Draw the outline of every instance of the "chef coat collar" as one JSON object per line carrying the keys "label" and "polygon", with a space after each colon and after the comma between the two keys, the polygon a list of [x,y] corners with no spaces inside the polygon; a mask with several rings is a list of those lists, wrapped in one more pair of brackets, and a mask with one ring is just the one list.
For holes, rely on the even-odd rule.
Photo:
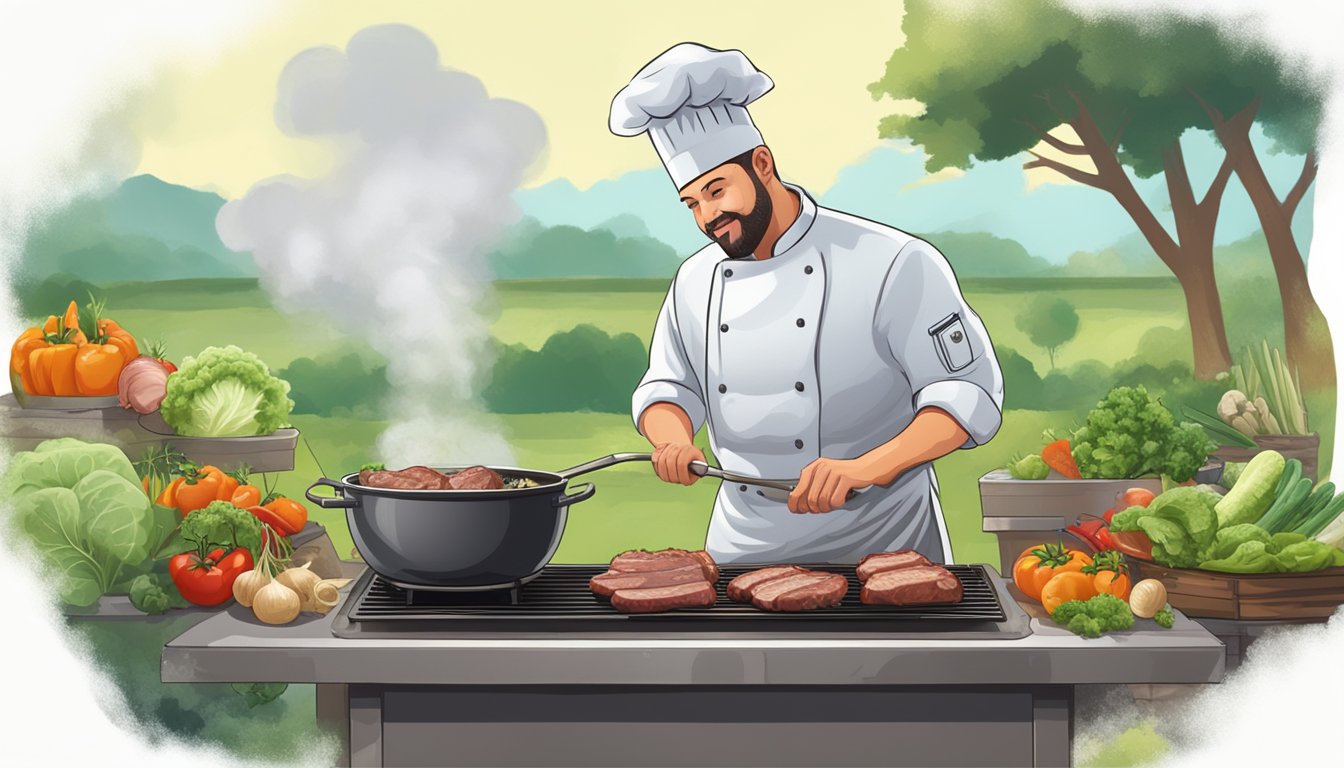
{"label": "chef coat collar", "polygon": [[[815,203],[807,192],[799,186],[781,181],[784,187],[798,195],[800,203],[800,209],[797,217],[790,226],[780,237],[774,247],[772,257],[779,257],[799,243],[809,230],[816,217],[817,207]],[[753,253],[738,257],[727,257],[733,261],[756,261]]]}

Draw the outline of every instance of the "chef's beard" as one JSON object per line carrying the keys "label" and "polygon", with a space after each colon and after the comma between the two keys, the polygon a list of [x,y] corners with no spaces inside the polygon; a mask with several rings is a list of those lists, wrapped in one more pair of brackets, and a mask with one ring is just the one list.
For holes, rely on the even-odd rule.
{"label": "chef's beard", "polygon": [[[753,170],[749,170],[748,174],[752,180],[756,199],[753,209],[744,215],[735,212],[725,211],[705,226],[704,232],[726,252],[730,258],[740,258],[751,256],[764,238],[773,214],[773,203],[766,189]],[[718,227],[732,220],[738,221],[741,232],[740,237],[735,241],[731,241],[731,235],[726,233],[721,237],[716,237],[710,234]]]}

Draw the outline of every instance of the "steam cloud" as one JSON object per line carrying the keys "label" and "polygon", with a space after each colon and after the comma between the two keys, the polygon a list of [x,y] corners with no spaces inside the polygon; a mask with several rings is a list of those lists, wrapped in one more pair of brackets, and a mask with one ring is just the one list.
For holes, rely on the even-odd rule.
{"label": "steam cloud", "polygon": [[312,181],[280,176],[254,185],[242,199],[225,204],[216,221],[221,240],[233,250],[252,250],[264,285],[282,307],[318,310],[348,332],[362,337],[386,357],[393,394],[389,407],[394,423],[379,439],[379,453],[386,463],[511,463],[512,453],[492,420],[478,406],[477,390],[490,364],[488,323],[481,310],[491,288],[483,253],[519,214],[511,196],[546,148],[545,128],[539,115],[523,104],[489,97],[480,81],[468,73],[440,68],[436,46],[419,30],[398,24],[365,28],[352,37],[345,51],[314,47],[295,56],[281,73],[275,119],[282,130],[295,135],[332,138],[339,158],[329,175]]}

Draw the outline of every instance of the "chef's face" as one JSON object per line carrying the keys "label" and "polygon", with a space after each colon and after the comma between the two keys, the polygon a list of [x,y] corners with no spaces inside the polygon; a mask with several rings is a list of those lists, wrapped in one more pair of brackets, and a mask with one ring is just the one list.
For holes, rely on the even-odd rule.
{"label": "chef's face", "polygon": [[768,228],[773,212],[772,201],[753,164],[754,152],[748,152],[701,176],[681,190],[681,200],[692,212],[700,229],[732,258],[750,256],[760,244]]}

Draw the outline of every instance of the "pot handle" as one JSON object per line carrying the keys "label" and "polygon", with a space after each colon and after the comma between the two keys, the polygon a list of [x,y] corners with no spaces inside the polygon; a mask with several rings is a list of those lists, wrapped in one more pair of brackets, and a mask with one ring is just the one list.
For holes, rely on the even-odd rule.
{"label": "pot handle", "polygon": [[553,506],[560,507],[579,503],[592,497],[595,493],[595,486],[591,483],[583,483],[578,492],[567,495],[563,495],[557,498],[553,502]]}
{"label": "pot handle", "polygon": [[324,477],[319,479],[305,491],[305,495],[308,500],[324,509],[345,508],[352,508],[358,505],[358,501],[339,498],[320,497],[313,494],[313,490],[320,486],[325,486],[343,491],[344,485]]}

